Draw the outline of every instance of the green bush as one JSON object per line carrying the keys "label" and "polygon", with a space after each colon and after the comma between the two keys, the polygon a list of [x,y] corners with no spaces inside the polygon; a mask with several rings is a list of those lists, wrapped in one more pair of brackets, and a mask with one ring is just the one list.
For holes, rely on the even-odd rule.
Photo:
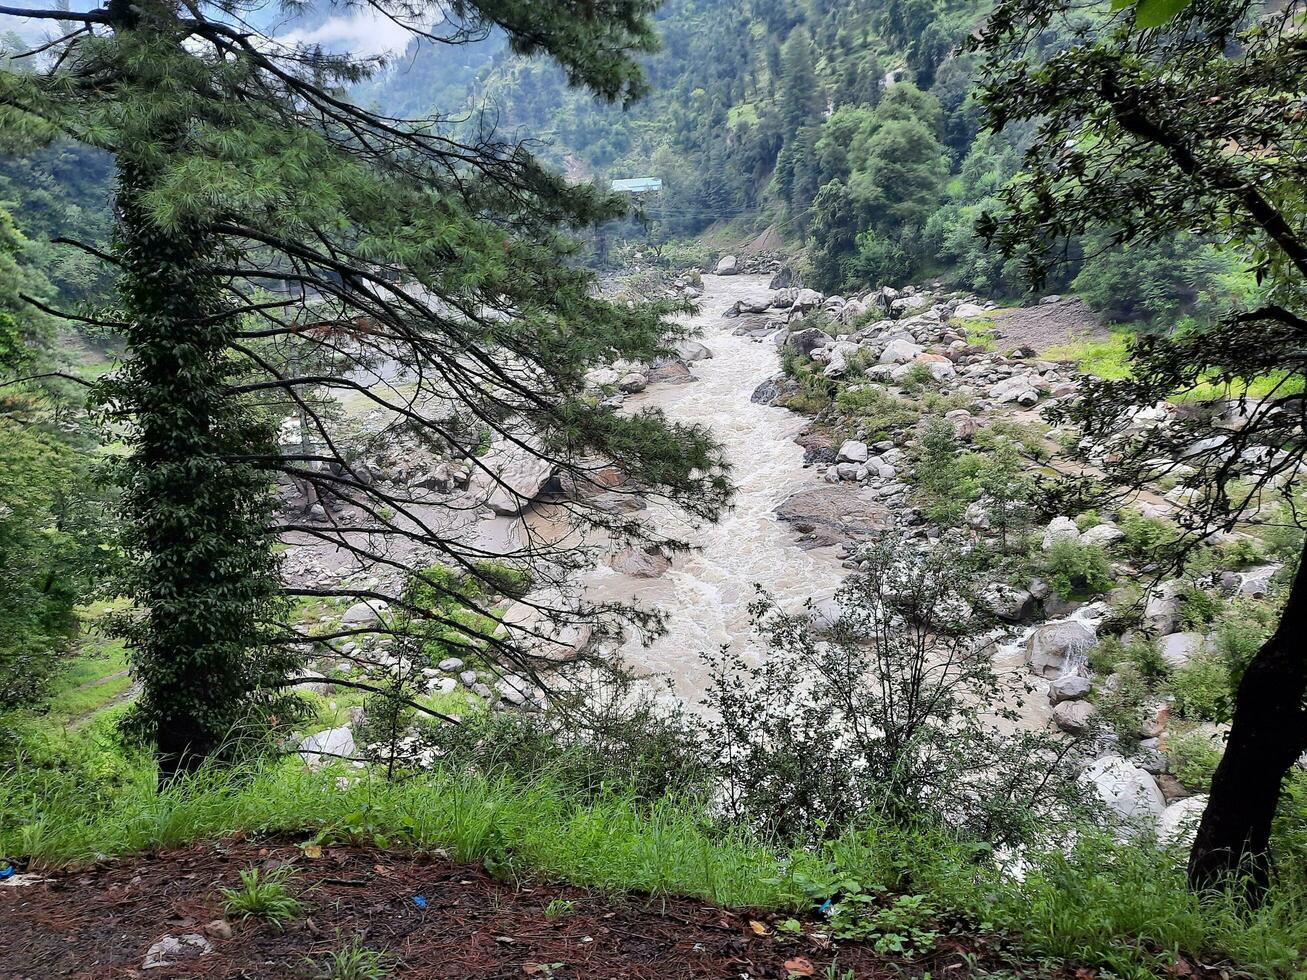
{"label": "green bush", "polygon": [[1050,586],[1064,599],[1086,599],[1106,592],[1112,588],[1113,582],[1110,562],[1103,548],[1063,539],[1054,543],[1043,558],[1043,567]]}
{"label": "green bush", "polygon": [[1174,544],[1178,537],[1178,532],[1174,524],[1163,519],[1145,517],[1135,511],[1124,511],[1121,516],[1119,526],[1125,535],[1120,543],[1122,550],[1135,561],[1142,562],[1157,560]]}
{"label": "green bush", "polygon": [[1196,792],[1205,792],[1210,789],[1211,779],[1223,753],[1208,735],[1200,731],[1191,731],[1171,739],[1167,750],[1174,775],[1187,788]]}
{"label": "green bush", "polygon": [[1096,672],[1106,675],[1113,673],[1123,666],[1133,669],[1147,684],[1150,691],[1157,683],[1167,677],[1170,667],[1159,651],[1157,644],[1145,638],[1136,636],[1127,641],[1115,636],[1105,636],[1088,655],[1089,666]]}
{"label": "green bush", "polygon": [[1149,686],[1137,667],[1129,663],[1119,663],[1115,669],[1113,683],[1099,685],[1093,690],[1092,699],[1104,724],[1112,730],[1121,746],[1126,749],[1138,743],[1141,737],[1140,729],[1145,717],[1145,704],[1149,694]]}
{"label": "green bush", "polygon": [[1196,656],[1171,672],[1166,688],[1174,698],[1174,712],[1181,717],[1198,721],[1227,722],[1233,717],[1234,683],[1230,662],[1216,654],[1205,653]]}

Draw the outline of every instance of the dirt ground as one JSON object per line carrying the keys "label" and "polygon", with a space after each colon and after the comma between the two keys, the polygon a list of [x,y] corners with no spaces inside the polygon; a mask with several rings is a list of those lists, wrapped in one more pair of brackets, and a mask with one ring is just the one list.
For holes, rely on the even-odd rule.
{"label": "dirt ground", "polygon": [[1110,332],[1082,299],[1067,298],[1001,313],[993,318],[993,326],[999,331],[998,348],[1005,351],[1018,347],[1028,347],[1041,352],[1052,346],[1084,340],[1101,340],[1110,337]]}
{"label": "dirt ground", "polygon": [[[807,922],[801,935],[777,934],[778,916],[715,908],[695,899],[600,895],[574,887],[496,880],[481,866],[457,864],[437,854],[405,854],[346,846],[314,848],[226,841],[53,874],[41,883],[0,889],[0,977],[286,978],[323,977],[327,954],[353,938],[386,955],[390,976],[410,978],[803,978],[957,978],[975,976],[1093,978],[1092,971],[1042,969],[1010,960],[1002,939],[944,932],[935,951],[912,961],[879,954],[864,943],[830,943],[817,922]],[[242,868],[273,868],[293,862],[290,890],[304,902],[304,915],[283,931],[257,920],[224,919],[221,888],[235,886]],[[206,935],[212,952],[168,966],[142,969],[149,948],[165,936]]]}

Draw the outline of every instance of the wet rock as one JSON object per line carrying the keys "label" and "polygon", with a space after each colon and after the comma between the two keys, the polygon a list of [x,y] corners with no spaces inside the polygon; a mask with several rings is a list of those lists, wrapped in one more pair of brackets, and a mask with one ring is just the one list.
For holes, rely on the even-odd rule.
{"label": "wet rock", "polygon": [[1001,620],[1011,623],[1018,623],[1032,619],[1038,611],[1039,602],[1029,591],[1015,588],[999,582],[985,592],[984,599],[990,611]]}
{"label": "wet rock", "polygon": [[610,566],[619,573],[638,578],[654,578],[662,575],[671,568],[671,560],[657,548],[650,549],[630,547],[617,552],[610,560]]}
{"label": "wet rock", "polygon": [[1067,672],[1068,659],[1086,653],[1096,641],[1096,631],[1086,623],[1076,620],[1068,620],[1046,624],[1033,631],[1027,641],[1027,659],[1032,673],[1047,677],[1058,677]]}
{"label": "wet rock", "polygon": [[180,936],[166,936],[149,947],[142,964],[142,969],[147,970],[172,967],[214,952],[212,945],[203,935],[196,933],[188,933]]}
{"label": "wet rock", "polygon": [[618,383],[619,391],[630,394],[637,393],[645,389],[648,383],[648,379],[645,375],[637,373],[631,373],[622,377]]}
{"label": "wet rock", "polygon": [[888,517],[885,505],[875,500],[864,490],[833,486],[800,491],[785,500],[776,510],[777,518],[797,528],[804,526],[802,546],[817,547],[865,540],[886,526]]}
{"label": "wet rock", "polygon": [[680,360],[687,363],[691,363],[706,359],[711,359],[713,355],[711,350],[703,344],[697,341],[689,339],[682,339],[675,342],[672,346],[676,356]]}
{"label": "wet rock", "polygon": [[647,377],[648,383],[678,384],[692,382],[694,377],[687,364],[678,359],[669,359],[657,365],[651,369]]}

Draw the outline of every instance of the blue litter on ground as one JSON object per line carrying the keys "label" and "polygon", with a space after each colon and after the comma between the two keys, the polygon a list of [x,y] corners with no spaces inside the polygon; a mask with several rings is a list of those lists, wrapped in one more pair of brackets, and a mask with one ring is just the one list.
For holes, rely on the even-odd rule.
{"label": "blue litter on ground", "polygon": [[427,908],[427,900],[421,895],[413,897],[413,902],[416,907],[420,909],[424,909]]}

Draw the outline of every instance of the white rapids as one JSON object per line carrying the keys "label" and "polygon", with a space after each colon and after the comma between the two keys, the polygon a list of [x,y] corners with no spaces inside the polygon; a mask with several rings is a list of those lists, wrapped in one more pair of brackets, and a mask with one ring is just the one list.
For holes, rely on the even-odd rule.
{"label": "white rapids", "polygon": [[707,676],[700,656],[726,645],[756,657],[761,645],[751,628],[749,608],[759,584],[786,609],[796,610],[807,600],[831,596],[845,574],[836,548],[801,550],[791,530],[775,518],[776,507],[797,491],[822,485],[816,471],[802,468],[804,450],[793,441],[807,419],[784,409],[753,403],[749,398],[758,385],[779,373],[779,358],[775,344],[732,335],[739,322],[720,315],[738,300],[768,295],[765,277],[743,275],[731,277],[705,276],[705,295],[690,321],[714,356],[690,365],[696,381],[678,385],[654,385],[626,402],[633,409],[651,405],[660,408],[673,420],[706,424],[723,447],[736,489],[733,507],[716,524],[687,529],[683,519],[665,508],[653,508],[654,525],[695,545],[695,551],[677,556],[671,570],[658,579],[634,579],[606,567],[591,574],[586,589],[594,598],[630,601],[666,614],[666,631],[646,647],[637,636],[629,638],[620,652],[633,665],[671,680],[676,694],[689,703],[698,702]]}

